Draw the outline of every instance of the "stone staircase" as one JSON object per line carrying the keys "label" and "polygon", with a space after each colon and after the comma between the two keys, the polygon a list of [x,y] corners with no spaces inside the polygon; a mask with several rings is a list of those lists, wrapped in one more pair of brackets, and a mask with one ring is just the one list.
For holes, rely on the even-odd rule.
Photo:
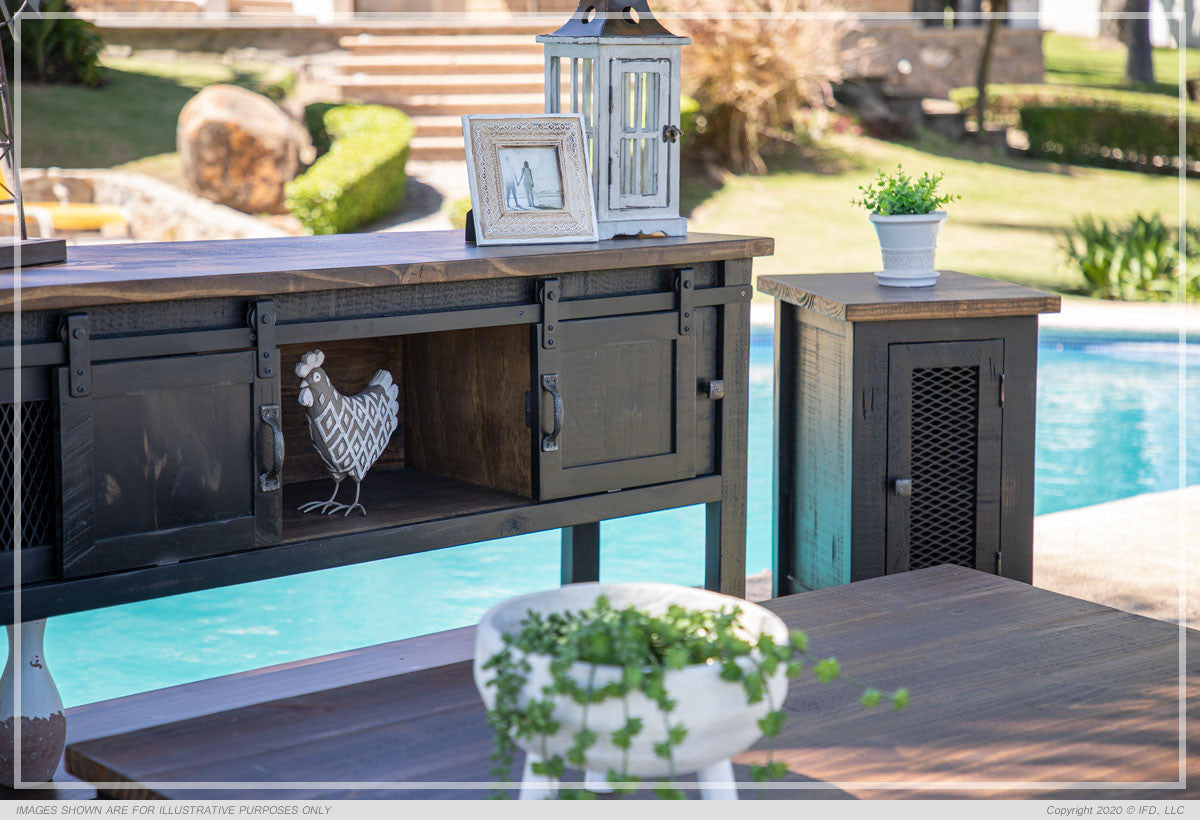
{"label": "stone staircase", "polygon": [[417,128],[409,158],[420,161],[463,160],[460,115],[478,113],[541,113],[544,109],[543,51],[533,36],[555,30],[556,22],[499,22],[486,25],[416,25],[385,31],[373,31],[342,37],[338,43],[347,53],[335,59],[336,75],[331,82],[345,99],[396,106],[412,117]]}

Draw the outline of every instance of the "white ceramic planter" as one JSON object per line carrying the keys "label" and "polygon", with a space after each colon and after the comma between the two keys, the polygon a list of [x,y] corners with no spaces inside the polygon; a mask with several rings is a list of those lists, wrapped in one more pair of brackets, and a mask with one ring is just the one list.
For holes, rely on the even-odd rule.
{"label": "white ceramic planter", "polygon": [[934,285],[939,275],[934,266],[937,241],[941,227],[947,216],[946,211],[937,211],[929,214],[884,216],[873,213],[869,218],[876,230],[882,254],[883,270],[876,273],[877,280],[880,285],[895,287],[924,287]]}
{"label": "white ceramic planter", "polygon": [[[741,599],[697,589],[666,584],[639,583],[633,584],[582,584],[516,597],[497,605],[485,614],[477,631],[474,668],[477,687],[489,710],[495,702],[495,689],[486,685],[495,672],[480,667],[503,647],[502,633],[514,633],[529,610],[547,613],[587,609],[603,593],[617,609],[631,605],[650,613],[664,612],[672,603],[695,609],[742,608],[741,623],[754,638],[766,632],[781,644],[788,640],[788,628],[776,615],[761,607]],[[718,666],[706,665],[666,671],[665,687],[678,706],[669,715],[670,724],[682,723],[689,730],[686,739],[675,751],[675,773],[701,772],[749,748],[762,736],[757,723],[769,710],[767,699],[749,706],[741,684],[720,679]],[[634,739],[628,754],[628,773],[641,778],[666,777],[670,772],[668,761],[654,754],[652,745],[665,737],[664,721],[656,705],[639,692],[628,696],[630,715],[642,718],[644,729]],[[588,750],[588,769],[597,772],[622,769],[622,751],[612,744],[610,733],[624,724],[626,717],[621,699],[613,699],[587,707],[587,726],[597,733],[597,744]],[[535,756],[565,754],[581,724],[584,708],[566,697],[558,697],[555,714],[562,728],[543,745],[518,739],[520,747]],[[540,697],[542,687],[552,682],[548,656],[532,656],[524,695]],[[786,695],[787,681],[783,666],[767,681],[772,703],[779,709]],[[600,686],[621,676],[618,667],[597,666],[593,685]],[[592,667],[581,663],[571,672],[577,682],[586,686]]]}

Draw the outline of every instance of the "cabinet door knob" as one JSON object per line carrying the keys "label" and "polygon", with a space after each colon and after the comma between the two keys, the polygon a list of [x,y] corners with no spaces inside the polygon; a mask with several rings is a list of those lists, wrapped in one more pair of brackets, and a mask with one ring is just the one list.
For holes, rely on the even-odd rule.
{"label": "cabinet door knob", "polygon": [[912,495],[913,487],[912,479],[906,478],[896,479],[893,483],[893,490],[896,495],[902,497],[909,497]]}

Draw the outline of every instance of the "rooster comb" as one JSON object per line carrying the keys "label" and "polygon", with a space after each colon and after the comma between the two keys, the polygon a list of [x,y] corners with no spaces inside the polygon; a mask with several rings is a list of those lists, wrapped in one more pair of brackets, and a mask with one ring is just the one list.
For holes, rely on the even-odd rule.
{"label": "rooster comb", "polygon": [[305,353],[301,358],[301,360],[297,365],[295,371],[297,376],[301,378],[306,378],[313,369],[319,367],[323,364],[325,358],[324,353],[320,350],[316,350]]}

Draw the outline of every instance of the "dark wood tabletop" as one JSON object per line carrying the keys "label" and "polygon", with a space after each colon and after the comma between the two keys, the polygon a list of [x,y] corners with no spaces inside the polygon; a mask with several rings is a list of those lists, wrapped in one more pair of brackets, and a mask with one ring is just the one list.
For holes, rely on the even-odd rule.
{"label": "dark wood tabletop", "polygon": [[[905,711],[861,708],[847,686],[819,684],[808,675],[793,682],[785,708],[790,715],[777,746],[790,771],[781,788],[762,793],[767,798],[1017,797],[1175,799],[1200,795],[1200,633],[964,568],[944,566],[785,597],[765,604],[793,627],[807,630],[813,651],[838,657],[845,674],[881,688],[909,687],[913,699]],[[216,798],[484,798],[488,792],[454,785],[488,779],[491,738],[465,653],[470,633],[462,629],[444,641],[447,663],[432,666],[397,660],[404,673],[361,681],[353,658],[335,658],[274,673],[251,673],[190,685],[216,702],[221,688],[241,686],[284,692],[297,675],[335,677],[339,661],[357,682],[69,744],[68,770],[114,797]],[[438,646],[436,635],[387,645],[397,659]],[[765,757],[758,748],[735,758],[735,775],[748,781],[747,766]],[[295,789],[230,788],[235,783],[295,783]],[[155,693],[130,699],[142,713],[154,712]],[[1183,749],[1190,758],[1191,787],[1180,785]],[[1187,692],[1188,736],[1182,741],[1180,697]],[[184,686],[158,699],[180,704]],[[1187,642],[1186,674],[1181,682],[1181,639]],[[227,785],[211,791],[188,786],[199,782]],[[83,707],[97,724],[99,707]]]}
{"label": "dark wood tabletop", "polygon": [[[23,269],[20,296],[23,310],[64,309],[102,304],[122,304],[212,297],[249,296],[323,290],[546,275],[611,268],[674,265],[770,255],[775,244],[771,238],[698,234],[672,238],[658,237],[615,239],[586,243],[479,247],[465,242],[460,230],[253,239],[99,245],[68,248],[68,262]],[[0,313],[13,311],[17,280],[13,272],[0,272]]]}
{"label": "dark wood tabletop", "polygon": [[914,288],[879,286],[873,273],[798,274],[759,277],[756,284],[759,291],[807,310],[849,322],[1017,316],[1060,311],[1061,298],[1056,295],[989,278],[949,270],[941,272],[935,286]]}

